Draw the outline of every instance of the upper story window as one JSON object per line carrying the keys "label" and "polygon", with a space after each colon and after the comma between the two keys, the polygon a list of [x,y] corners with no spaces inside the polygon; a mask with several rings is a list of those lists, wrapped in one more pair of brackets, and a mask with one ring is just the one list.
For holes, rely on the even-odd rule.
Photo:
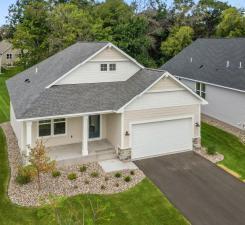
{"label": "upper story window", "polygon": [[60,118],[62,119],[47,120],[43,120],[39,121],[39,137],[43,137],[47,136],[58,135],[66,134],[66,119],[64,118]]}
{"label": "upper story window", "polygon": [[109,70],[112,71],[116,71],[116,64],[109,64]]}
{"label": "upper story window", "polygon": [[206,95],[206,88],[205,84],[198,82],[196,84],[196,93],[200,96],[205,99]]}
{"label": "upper story window", "polygon": [[100,70],[103,71],[107,71],[107,64],[100,64]]}
{"label": "upper story window", "polygon": [[6,55],[7,59],[12,59],[12,55],[13,54],[9,53]]}

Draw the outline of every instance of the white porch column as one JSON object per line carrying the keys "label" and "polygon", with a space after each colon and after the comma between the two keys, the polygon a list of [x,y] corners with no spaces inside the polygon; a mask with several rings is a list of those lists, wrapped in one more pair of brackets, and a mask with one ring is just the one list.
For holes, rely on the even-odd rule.
{"label": "white porch column", "polygon": [[82,134],[83,132],[82,145],[82,155],[84,156],[88,155],[88,128],[89,130],[88,125],[88,117],[89,116],[85,115],[83,117],[83,130]]}
{"label": "white porch column", "polygon": [[29,156],[30,151],[29,147],[31,147],[32,141],[32,123],[33,122],[30,121],[26,122],[26,143],[27,149],[26,153],[27,151],[27,156]]}

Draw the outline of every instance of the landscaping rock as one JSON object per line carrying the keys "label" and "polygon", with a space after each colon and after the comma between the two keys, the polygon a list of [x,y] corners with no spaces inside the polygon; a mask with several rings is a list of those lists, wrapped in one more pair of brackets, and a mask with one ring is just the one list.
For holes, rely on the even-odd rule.
{"label": "landscaping rock", "polygon": [[216,163],[221,161],[224,160],[224,156],[223,155],[219,153],[215,153],[214,155],[211,155],[207,153],[206,148],[202,147],[203,148],[199,148],[195,149],[195,152],[205,158],[212,162],[212,163]]}

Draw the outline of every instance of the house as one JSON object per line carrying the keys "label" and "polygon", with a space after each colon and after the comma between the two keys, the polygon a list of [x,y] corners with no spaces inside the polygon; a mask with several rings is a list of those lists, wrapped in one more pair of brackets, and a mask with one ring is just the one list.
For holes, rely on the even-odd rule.
{"label": "house", "polygon": [[222,39],[198,39],[179,53],[160,68],[168,71],[174,75],[203,98],[207,100],[209,104],[202,107],[202,113],[237,128],[244,129],[245,127],[245,38],[226,38]]}
{"label": "house", "polygon": [[0,67],[11,66],[15,65],[14,64],[18,59],[20,54],[20,50],[16,49],[14,49],[12,44],[8,41],[6,40],[2,40],[0,43]]}
{"label": "house", "polygon": [[24,71],[7,81],[11,102],[11,124],[16,135],[21,152],[28,155],[30,150],[27,146],[34,146],[37,139],[42,138],[49,151],[50,157],[63,162],[68,159],[73,162],[82,161],[108,159],[118,157],[123,160],[128,159],[133,160],[146,157],[192,150],[194,141],[198,145],[200,138],[200,105],[208,103],[184,85],[177,79],[166,71],[146,68],[114,45],[107,42],[79,42]]}

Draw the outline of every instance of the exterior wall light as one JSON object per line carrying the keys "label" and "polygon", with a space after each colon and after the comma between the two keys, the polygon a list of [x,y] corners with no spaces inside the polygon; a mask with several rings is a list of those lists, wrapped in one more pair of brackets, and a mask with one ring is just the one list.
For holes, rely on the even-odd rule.
{"label": "exterior wall light", "polygon": [[126,131],[125,134],[125,136],[129,136],[130,135],[128,131]]}
{"label": "exterior wall light", "polygon": [[197,121],[195,124],[196,127],[200,127],[200,125]]}

